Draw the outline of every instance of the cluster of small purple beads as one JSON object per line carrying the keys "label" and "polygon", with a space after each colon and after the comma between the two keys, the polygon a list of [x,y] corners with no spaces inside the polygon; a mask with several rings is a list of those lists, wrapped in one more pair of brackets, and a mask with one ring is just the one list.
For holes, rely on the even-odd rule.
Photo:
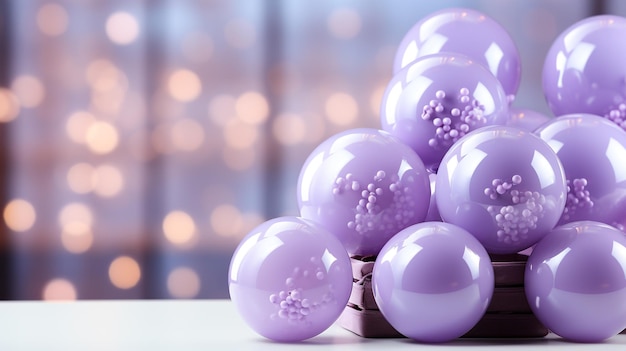
{"label": "cluster of small purple beads", "polygon": [[619,126],[623,129],[626,130],[626,104],[622,103],[620,104],[619,104],[617,108],[612,109],[604,116]]}
{"label": "cluster of small purple beads", "polygon": [[[323,295],[321,302],[313,302],[302,296],[302,289],[294,287],[297,278],[309,278],[310,274],[308,270],[301,270],[298,266],[294,270],[294,277],[290,277],[286,279],[285,284],[288,289],[280,291],[269,296],[269,300],[279,308],[278,312],[271,317],[285,319],[290,323],[301,323],[306,322],[306,317],[327,303],[333,300],[332,292],[328,292]],[[317,280],[323,280],[326,276],[319,268],[314,275]],[[315,263],[315,257],[312,257],[310,262]]]}
{"label": "cluster of small purple beads", "polygon": [[488,206],[487,210],[493,217],[499,229],[496,234],[500,242],[509,243],[516,242],[526,237],[529,231],[536,228],[539,219],[542,215],[546,197],[538,192],[526,191],[522,191],[513,188],[522,184],[522,177],[519,175],[514,175],[509,183],[500,179],[493,179],[490,187],[484,188],[484,194],[492,200],[502,199],[513,204],[502,206]]}
{"label": "cluster of small purple beads", "polygon": [[590,196],[590,192],[586,189],[588,182],[586,178],[576,178],[571,181],[567,179],[567,196],[566,203],[561,220],[568,220],[577,210],[585,208],[592,208],[594,204]]}
{"label": "cluster of small purple beads", "polygon": [[[360,198],[355,208],[355,215],[353,220],[347,223],[347,227],[361,234],[374,230],[378,231],[387,230],[396,231],[407,226],[415,215],[413,208],[415,204],[410,195],[410,189],[402,184],[396,175],[390,180],[390,184],[386,187],[382,184],[387,176],[383,170],[379,170],[373,178],[373,181],[363,186],[349,173],[344,177],[337,177],[333,190],[333,194],[338,195],[348,191],[356,192],[360,192]],[[378,203],[382,197],[388,190],[393,196],[390,204],[382,206]]]}
{"label": "cluster of small purple beads", "polygon": [[487,121],[484,117],[484,106],[477,100],[471,98],[469,89],[465,88],[461,88],[456,102],[452,102],[455,107],[445,106],[451,104],[446,99],[446,93],[442,90],[436,91],[435,98],[423,107],[422,115],[422,119],[431,121],[436,128],[434,137],[428,140],[428,144],[432,147],[449,147],[477,126],[482,126]]}

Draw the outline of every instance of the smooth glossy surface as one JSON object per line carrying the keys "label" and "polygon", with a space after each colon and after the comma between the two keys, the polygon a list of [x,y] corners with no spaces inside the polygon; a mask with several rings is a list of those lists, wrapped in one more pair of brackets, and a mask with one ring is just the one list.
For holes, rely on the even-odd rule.
{"label": "smooth glossy surface", "polygon": [[469,9],[457,8],[438,11],[424,18],[415,24],[405,35],[397,49],[394,64],[394,72],[398,72],[419,58],[427,55],[445,52],[462,54],[487,68],[502,84],[507,95],[515,95],[520,81],[521,73],[519,53],[512,39],[503,27],[491,18],[480,12]]}
{"label": "smooth glossy surface", "polygon": [[557,154],[564,168],[568,186],[568,196],[564,212],[559,224],[583,220],[594,220],[616,226],[622,222],[626,216],[626,132],[611,122],[602,117],[586,114],[571,114],[554,119],[534,132],[549,144]]}
{"label": "smooth glossy surface", "polygon": [[303,166],[298,181],[297,195],[301,216],[318,223],[338,237],[351,255],[376,255],[389,238],[406,227],[424,220],[429,206],[430,192],[428,175],[421,160],[414,151],[389,134],[383,131],[363,128],[346,131],[333,136],[320,144],[310,155]]}
{"label": "smooth glossy surface", "polygon": [[533,110],[528,109],[510,108],[509,111],[509,118],[506,124],[508,126],[513,127],[532,132],[544,124],[551,120],[551,118],[543,114]]}
{"label": "smooth glossy surface", "polygon": [[505,124],[508,119],[508,102],[501,84],[487,69],[466,57],[455,54],[436,54],[419,59],[397,73],[388,84],[381,103],[381,120],[382,128],[397,137],[416,151],[428,169],[436,170],[445,152],[460,138],[471,131],[484,126],[496,124]]}
{"label": "smooth glossy surface", "polygon": [[[567,28],[553,43],[546,57],[543,70],[543,88],[546,99],[551,109],[556,116],[574,113],[588,113],[608,117],[614,109],[615,119],[620,115],[620,104],[626,103],[626,64],[626,45],[622,44],[626,35],[626,19],[620,16],[608,15],[603,15],[584,19]],[[620,119],[624,117],[623,113]]]}
{"label": "smooth glossy surface", "polygon": [[480,129],[468,135],[454,145],[444,157],[438,172],[435,195],[440,214],[444,221],[459,225],[477,237],[490,253],[501,254],[519,252],[533,245],[555,226],[563,211],[567,192],[565,176],[562,166],[555,153],[546,142],[531,133],[516,128],[500,126],[493,126]]}
{"label": "smooth glossy surface", "polygon": [[484,248],[470,233],[459,227],[448,223],[438,222],[424,222],[405,229],[392,238],[383,248],[374,265],[372,283],[375,300],[379,308],[389,323],[403,335],[422,342],[444,342],[461,336],[471,329],[484,314],[493,294],[494,284],[493,269],[488,255]]}
{"label": "smooth glossy surface", "polygon": [[626,235],[614,228],[598,222],[583,221],[569,223],[555,229],[536,245],[527,263],[525,275],[525,288],[528,301],[534,313],[548,329],[563,337],[574,341],[587,342],[598,342],[614,336],[626,327]]}
{"label": "smooth glossy surface", "polygon": [[435,193],[436,181],[437,175],[434,173],[430,173],[429,175],[431,194],[428,212],[424,221],[442,221],[439,211],[437,206]]}
{"label": "smooth glossy surface", "polygon": [[324,229],[315,224],[297,217],[281,217],[267,221],[251,231],[238,246],[232,258],[229,270],[229,285],[230,297],[237,307],[239,313],[250,327],[264,337],[279,341],[299,341],[318,335],[334,323],[346,306],[352,286],[352,272],[349,257],[339,241]]}

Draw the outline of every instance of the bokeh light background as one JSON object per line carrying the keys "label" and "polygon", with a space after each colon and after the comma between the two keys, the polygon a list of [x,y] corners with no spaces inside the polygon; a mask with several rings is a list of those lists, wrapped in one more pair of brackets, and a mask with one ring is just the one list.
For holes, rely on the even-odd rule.
{"label": "bokeh light background", "polygon": [[521,51],[523,76],[515,106],[549,113],[541,91],[541,70],[546,52],[557,35],[574,22],[596,13],[626,14],[626,2],[582,0],[366,1],[147,0],[143,1],[86,0],[9,0],[0,2],[0,192],[3,226],[0,235],[0,299],[228,298],[226,274],[231,255],[242,237],[253,227],[272,217],[297,214],[295,187],[300,166],[316,145],[333,134],[354,127],[379,127],[379,102],[391,74],[394,52],[405,32],[422,17],[438,9],[455,6],[474,8],[494,18],[508,30]]}

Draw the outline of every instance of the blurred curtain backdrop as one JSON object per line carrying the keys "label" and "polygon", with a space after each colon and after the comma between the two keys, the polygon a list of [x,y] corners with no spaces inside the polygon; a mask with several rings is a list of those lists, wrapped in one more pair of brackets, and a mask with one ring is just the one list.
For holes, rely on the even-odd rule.
{"label": "blurred curtain backdrop", "polygon": [[0,1],[0,185],[3,226],[0,236],[0,299],[205,298],[228,298],[226,271],[234,248],[249,230],[266,219],[284,215],[297,215],[295,188],[300,167],[314,147],[332,134],[351,128],[379,126],[378,105],[390,76],[395,47],[413,23],[435,10],[450,7],[469,7],[484,12],[502,24],[515,40],[522,55],[523,80],[515,105],[548,113],[540,85],[543,58],[555,36],[574,22],[597,13],[626,14],[625,2],[584,0],[518,1],[357,1],[153,0],[137,1],[107,0]]}

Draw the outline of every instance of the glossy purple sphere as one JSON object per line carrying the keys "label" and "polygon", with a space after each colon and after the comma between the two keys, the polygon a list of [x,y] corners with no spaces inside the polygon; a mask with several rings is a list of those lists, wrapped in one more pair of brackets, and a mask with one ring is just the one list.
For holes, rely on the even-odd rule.
{"label": "glossy purple sphere", "polygon": [[543,89],[548,104],[555,116],[576,113],[587,113],[604,116],[615,121],[619,124],[626,122],[626,56],[626,45],[622,44],[626,35],[626,18],[612,15],[602,15],[584,19],[567,28],[553,43],[546,57],[543,69]]}
{"label": "glossy purple sphere", "polygon": [[474,327],[484,314],[492,298],[494,287],[494,274],[490,259],[484,248],[470,233],[455,225],[441,222],[424,222],[404,229],[391,239],[383,248],[374,265],[372,277],[372,284],[375,301],[387,321],[398,331],[408,337],[421,342],[445,342],[461,336]]}
{"label": "glossy purple sphere", "polygon": [[316,224],[298,217],[280,217],[268,221],[255,228],[241,241],[232,258],[229,270],[229,286],[230,296],[239,313],[250,327],[262,336],[273,340],[287,342],[299,341],[316,336],[332,325],[337,319],[347,304],[352,286],[352,272],[349,256],[337,238]]}
{"label": "glossy purple sphere", "polygon": [[405,35],[397,49],[394,64],[394,74],[408,66],[417,59],[427,55],[446,52],[462,54],[488,69],[501,83],[507,95],[515,95],[519,86],[521,75],[520,56],[514,42],[505,29],[491,18],[480,12],[470,9],[457,8],[438,11],[424,18],[415,24]]}
{"label": "glossy purple sphere", "polygon": [[527,109],[509,108],[509,118],[506,124],[508,126],[517,128],[532,132],[544,124],[551,120],[551,118],[539,112]]}
{"label": "glossy purple sphere", "polygon": [[599,342],[617,334],[626,327],[626,236],[620,231],[610,226],[598,222],[588,221],[581,221],[566,224],[556,228],[536,245],[528,260],[525,273],[525,287],[527,299],[534,313],[543,324],[554,333],[573,341],[582,342]]}
{"label": "glossy purple sphere", "polygon": [[557,154],[564,168],[567,180],[568,190],[567,200],[560,224],[583,220],[593,220],[616,226],[626,217],[626,132],[611,122],[602,117],[586,114],[572,114],[559,117],[544,125],[534,133],[547,142]]}
{"label": "glossy purple sphere", "polygon": [[298,181],[297,196],[301,216],[316,222],[338,237],[351,255],[376,255],[389,238],[405,227],[423,221],[429,206],[430,192],[428,175],[422,162],[414,151],[389,134],[380,130],[363,128],[344,131],[335,135],[321,143],[310,155],[302,167]]}
{"label": "glossy purple sphere", "polygon": [[500,126],[489,126],[471,133],[456,143],[444,157],[438,172],[435,193],[440,214],[443,220],[460,226],[474,235],[486,248],[488,252],[495,254],[506,254],[519,252],[533,245],[556,225],[563,211],[567,192],[565,175],[561,164],[556,154],[547,143],[532,133],[515,128]]}
{"label": "glossy purple sphere", "polygon": [[437,54],[420,58],[395,74],[388,84],[381,103],[381,120],[382,128],[398,138],[415,150],[429,170],[436,170],[445,152],[460,138],[471,131],[484,126],[497,124],[504,125],[508,118],[508,102],[501,84],[487,69],[466,57],[455,54]]}

